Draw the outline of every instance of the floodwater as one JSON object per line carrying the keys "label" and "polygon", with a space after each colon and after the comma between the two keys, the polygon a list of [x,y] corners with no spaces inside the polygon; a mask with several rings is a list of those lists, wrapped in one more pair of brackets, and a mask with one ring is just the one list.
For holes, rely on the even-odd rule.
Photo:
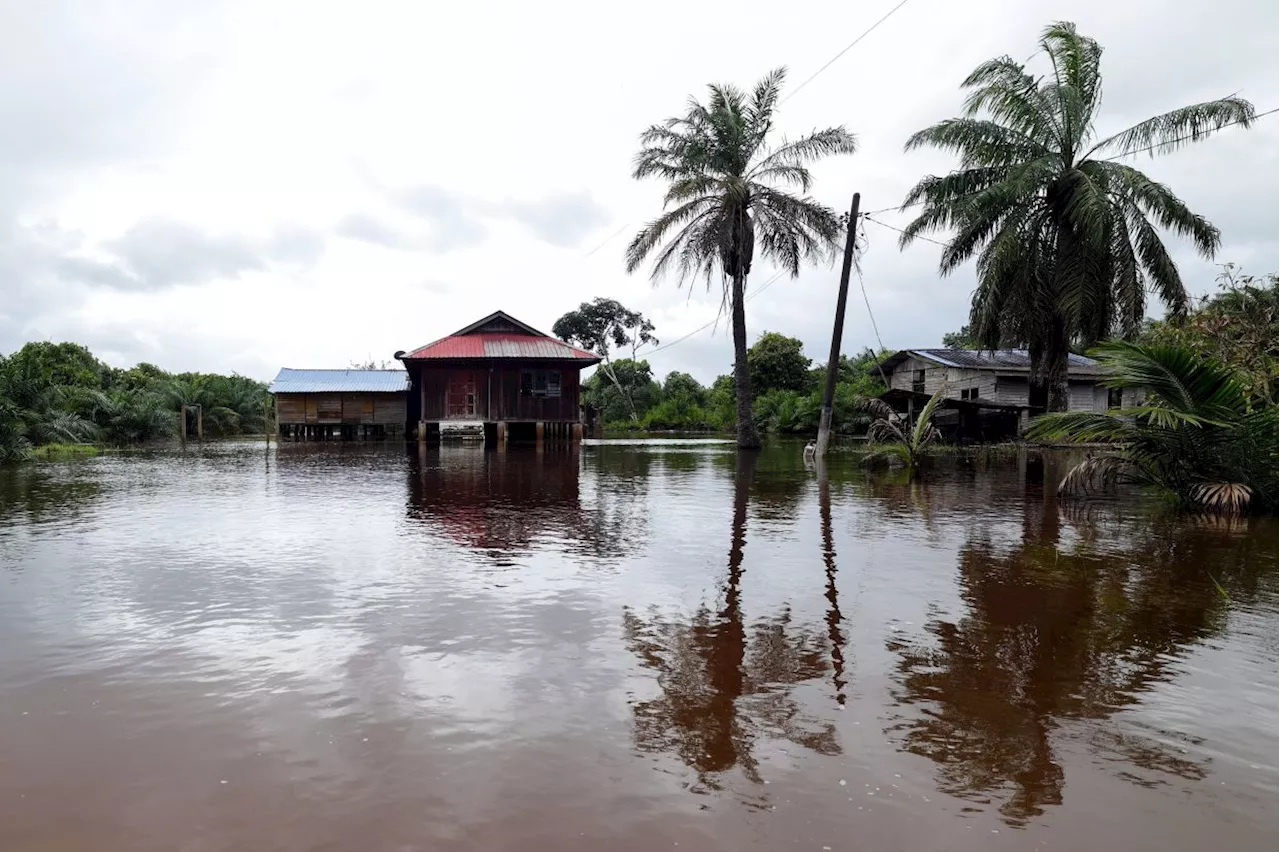
{"label": "floodwater", "polygon": [[7,852],[281,850],[877,850],[1274,850],[1277,845],[1277,528],[1274,519],[1233,522],[1170,517],[1137,499],[1061,508],[1052,494],[1063,460],[996,455],[947,460],[913,485],[899,473],[867,474],[845,456],[806,471],[798,443],[739,458],[725,443],[590,444],[577,451],[487,453],[476,448],[220,445],[178,454],[102,458],[0,470],[0,848]]}

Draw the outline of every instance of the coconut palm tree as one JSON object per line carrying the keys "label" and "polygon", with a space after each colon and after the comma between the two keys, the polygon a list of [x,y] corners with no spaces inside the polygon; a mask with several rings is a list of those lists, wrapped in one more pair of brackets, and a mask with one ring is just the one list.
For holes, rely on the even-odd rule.
{"label": "coconut palm tree", "polygon": [[626,251],[627,271],[634,272],[656,251],[651,273],[655,280],[675,268],[682,282],[703,276],[709,289],[717,274],[730,312],[734,349],[738,447],[755,448],[761,444],[752,416],[752,390],[748,367],[744,295],[757,243],[765,258],[796,278],[802,263],[830,258],[842,230],[837,213],[807,196],[813,181],[807,164],[827,156],[854,153],[857,140],[842,126],[817,131],[792,141],[768,144],[785,72],[781,67],[764,77],[749,94],[731,85],[711,85],[706,104],[691,99],[687,113],[651,127],[643,133],[633,175],[637,179],[656,177],[668,182],[663,214],[640,229]]}
{"label": "coconut palm tree", "polygon": [[1069,23],[1055,23],[1045,30],[1038,46],[1049,61],[1049,74],[1037,77],[1007,55],[981,64],[961,85],[968,91],[963,117],[946,120],[914,134],[905,145],[907,151],[930,146],[958,154],[961,168],[944,176],[926,176],[907,194],[902,210],[922,203],[922,212],[903,230],[902,248],[929,231],[955,231],[939,262],[944,275],[976,257],[978,285],[972,300],[970,327],[981,345],[993,348],[1017,340],[1030,348],[1035,383],[1046,391],[1049,410],[1067,409],[1067,355],[1071,344],[1087,345],[1115,334],[1127,337],[1137,332],[1145,314],[1146,291],[1151,290],[1175,313],[1185,310],[1188,293],[1157,228],[1188,238],[1203,256],[1212,257],[1220,243],[1219,229],[1189,209],[1170,189],[1117,159],[1144,152],[1161,155],[1198,140],[1230,124],[1251,125],[1256,113],[1250,102],[1234,97],[1182,107],[1099,139],[1093,125],[1101,103],[1100,46]]}

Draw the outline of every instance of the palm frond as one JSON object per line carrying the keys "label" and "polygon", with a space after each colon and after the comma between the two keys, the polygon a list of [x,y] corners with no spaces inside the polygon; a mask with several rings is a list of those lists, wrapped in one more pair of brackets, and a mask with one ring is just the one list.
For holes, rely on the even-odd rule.
{"label": "palm frond", "polygon": [[1066,496],[1086,496],[1111,490],[1120,482],[1133,474],[1134,470],[1133,462],[1121,455],[1115,453],[1090,457],[1069,470],[1059,484],[1058,488],[1059,494]]}
{"label": "palm frond", "polygon": [[986,111],[996,121],[1045,144],[1052,142],[1061,146],[1063,135],[1060,118],[1054,105],[1039,86],[1038,80],[1027,72],[1024,66],[1005,56],[980,64],[962,83],[960,87],[973,90],[966,97],[963,108],[964,115],[971,117]]}
{"label": "palm frond", "polygon": [[1213,101],[1186,106],[1145,120],[1098,142],[1087,154],[1112,152],[1118,157],[1147,150],[1152,157],[1174,151],[1185,145],[1195,143],[1226,126],[1238,124],[1248,128],[1256,118],[1256,111],[1252,103],[1242,98],[1229,97]]}
{"label": "palm frond", "polygon": [[760,180],[760,171],[782,165],[799,165],[813,162],[830,156],[845,155],[856,153],[858,146],[857,138],[843,126],[838,126],[815,131],[795,140],[789,141],[784,138],[779,146],[768,153],[746,174],[749,179]]}
{"label": "palm frond", "polygon": [[960,156],[963,169],[1000,168],[1043,156],[1050,153],[1043,143],[1016,129],[1005,126],[995,121],[970,118],[956,118],[942,121],[912,135],[903,146],[906,153],[926,146],[952,152]]}
{"label": "palm frond", "polygon": [[636,235],[626,249],[626,267],[628,272],[634,272],[644,261],[656,246],[660,244],[669,231],[673,228],[686,225],[707,214],[709,208],[718,203],[718,199],[712,196],[703,196],[692,200],[647,223]]}
{"label": "palm frond", "polygon": [[944,385],[934,393],[922,409],[912,429],[911,438],[911,446],[917,451],[940,437],[940,433],[932,423],[932,419],[938,406],[946,394],[948,388]]}
{"label": "palm frond", "polygon": [[1065,137],[1072,149],[1078,152],[1080,146],[1088,141],[1092,133],[1093,120],[1100,103],[1099,97],[1101,84],[1100,63],[1102,48],[1095,40],[1081,35],[1071,22],[1057,22],[1047,27],[1041,37],[1041,47],[1052,60],[1056,79],[1055,93],[1058,97]]}
{"label": "palm frond", "polygon": [[1197,419],[1201,422],[1227,422],[1242,415],[1246,395],[1233,370],[1224,365],[1199,357],[1187,350],[1171,347],[1145,346],[1123,341],[1112,341],[1090,350],[1090,354],[1101,362],[1105,371],[1102,381],[1109,387],[1139,387],[1158,400],[1163,409]]}
{"label": "palm frond", "polygon": [[1048,413],[1033,419],[1024,434],[1027,439],[1037,441],[1043,440],[1070,443],[1115,443],[1122,442],[1131,436],[1131,428],[1128,422],[1122,418],[1114,415],[1081,411]]}
{"label": "palm frond", "polygon": [[1246,511],[1253,496],[1253,489],[1242,483],[1203,483],[1192,489],[1191,496],[1193,501],[1213,511],[1238,514]]}

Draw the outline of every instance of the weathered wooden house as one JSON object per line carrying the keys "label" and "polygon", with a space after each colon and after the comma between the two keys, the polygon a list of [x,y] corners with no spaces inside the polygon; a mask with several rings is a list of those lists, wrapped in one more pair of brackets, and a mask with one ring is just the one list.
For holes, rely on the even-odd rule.
{"label": "weathered wooden house", "polygon": [[277,426],[281,438],[303,439],[396,437],[404,434],[407,420],[408,377],[405,370],[309,370],[283,368],[267,390],[274,396]]}
{"label": "weathered wooden house", "polygon": [[[945,384],[948,398],[985,401],[1028,408],[1033,411],[1044,409],[1047,401],[1042,393],[1038,398],[1030,381],[1031,361],[1028,351],[1012,349],[1000,350],[913,349],[899,351],[880,363],[889,381],[890,388],[931,395]],[[1068,358],[1069,411],[1106,411],[1110,402],[1118,406],[1120,398],[1099,383],[1102,369],[1094,359],[1071,353]]]}
{"label": "weathered wooden house", "polygon": [[[958,421],[965,436],[980,440],[1015,433],[1027,423],[1030,416],[1045,411],[1047,400],[1042,390],[1030,382],[1031,364],[1029,352],[1018,349],[995,350],[911,349],[894,353],[879,364],[890,386],[885,398],[901,410],[919,409],[927,399],[945,385],[947,392],[942,405],[944,422],[949,418]],[[1132,389],[1114,390],[1100,384],[1101,366],[1093,359],[1072,353],[1068,358],[1068,410],[1102,412],[1121,405],[1133,405],[1137,400],[1137,391]]]}
{"label": "weathered wooden house", "polygon": [[482,424],[487,441],[501,443],[511,439],[570,441],[582,438],[579,385],[579,371],[600,362],[600,356],[553,338],[499,310],[445,337],[408,352],[397,352],[395,357],[404,363],[410,382],[408,408],[410,423],[416,423],[419,440],[433,439],[449,424]]}

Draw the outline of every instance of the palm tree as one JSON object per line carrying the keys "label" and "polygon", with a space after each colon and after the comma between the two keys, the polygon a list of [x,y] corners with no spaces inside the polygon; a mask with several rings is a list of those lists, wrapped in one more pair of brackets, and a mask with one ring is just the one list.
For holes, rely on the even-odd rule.
{"label": "palm tree", "polygon": [[1104,413],[1070,412],[1051,414],[1035,419],[1026,433],[1028,438],[1084,443],[1106,442],[1116,444],[1116,449],[1087,459],[1068,472],[1059,489],[1066,494],[1085,493],[1122,482],[1156,486],[1189,507],[1231,512],[1274,509],[1277,501],[1278,434],[1276,406],[1250,395],[1230,367],[1186,349],[1111,342],[1092,351],[1107,372],[1103,382],[1111,387],[1139,387],[1147,394],[1142,405]]}
{"label": "palm tree", "polygon": [[871,452],[862,459],[864,464],[874,464],[893,459],[899,460],[911,471],[918,469],[920,461],[927,447],[941,438],[941,433],[932,422],[935,411],[948,390],[944,384],[926,403],[914,423],[906,420],[889,405],[878,398],[868,397],[860,399],[857,406],[875,417],[868,431]]}
{"label": "palm tree", "polygon": [[978,284],[972,300],[970,327],[981,345],[994,348],[1013,341],[1029,347],[1036,385],[1047,390],[1049,410],[1067,409],[1067,354],[1072,343],[1085,346],[1115,334],[1127,337],[1137,332],[1145,314],[1145,292],[1152,289],[1175,314],[1185,310],[1188,293],[1156,228],[1189,238],[1202,255],[1211,258],[1220,244],[1219,229],[1192,211],[1168,188],[1116,159],[1143,152],[1167,153],[1231,124],[1251,125],[1256,113],[1250,102],[1234,97],[1179,108],[1096,141],[1094,121],[1101,103],[1100,46],[1069,23],[1056,23],[1045,29],[1039,45],[1050,61],[1051,73],[1038,78],[1008,56],[982,63],[961,85],[968,90],[963,117],[945,120],[910,137],[905,150],[934,146],[960,155],[960,169],[944,176],[926,176],[907,194],[902,210],[923,203],[922,213],[906,227],[899,243],[905,249],[919,234],[941,230],[955,230],[939,261],[944,276],[976,256]]}
{"label": "palm tree", "polygon": [[734,348],[738,447],[759,448],[760,440],[752,418],[752,390],[748,367],[744,295],[757,241],[764,257],[796,278],[802,263],[831,258],[842,229],[836,212],[807,196],[813,181],[807,164],[826,156],[854,153],[857,140],[841,125],[772,146],[767,144],[786,71],[780,67],[763,78],[749,94],[729,85],[711,85],[706,105],[692,98],[687,113],[651,127],[641,135],[642,147],[635,160],[634,178],[658,177],[668,183],[663,215],[645,225],[626,249],[627,271],[634,272],[657,249],[651,276],[656,280],[675,267],[682,281],[704,276],[708,289],[717,273],[730,311]]}

